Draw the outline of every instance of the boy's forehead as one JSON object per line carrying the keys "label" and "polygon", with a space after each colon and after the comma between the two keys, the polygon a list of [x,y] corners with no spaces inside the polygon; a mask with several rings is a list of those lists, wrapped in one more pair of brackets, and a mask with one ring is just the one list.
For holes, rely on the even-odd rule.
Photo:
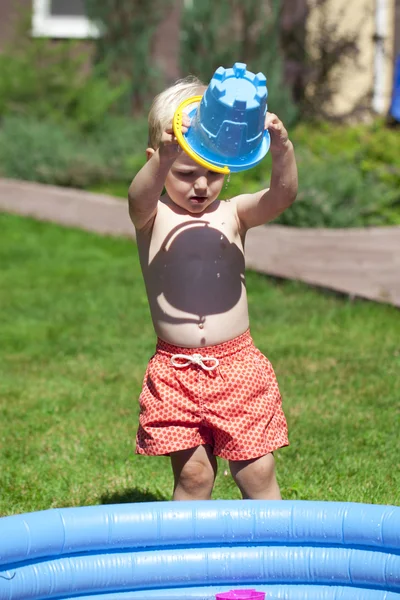
{"label": "boy's forehead", "polygon": [[182,151],[180,155],[177,158],[174,165],[185,166],[192,168],[199,167],[198,163],[197,163],[183,151]]}

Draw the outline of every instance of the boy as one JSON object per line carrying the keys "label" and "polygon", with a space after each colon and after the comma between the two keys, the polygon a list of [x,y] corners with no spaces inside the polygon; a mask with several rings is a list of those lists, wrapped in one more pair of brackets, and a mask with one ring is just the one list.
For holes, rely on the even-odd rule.
{"label": "boy", "polygon": [[[155,332],[158,337],[156,352],[148,364],[140,400],[140,422],[137,437],[137,453],[151,455],[170,455],[174,478],[174,500],[210,499],[217,470],[216,455],[228,459],[232,475],[244,498],[259,499],[281,499],[275,473],[273,451],[288,444],[287,428],[276,378],[269,360],[255,347],[250,334],[245,282],[244,242],[247,230],[272,220],[293,203],[297,193],[297,168],[292,144],[282,123],[276,115],[267,112],[265,124],[271,135],[272,170],[270,188],[251,194],[240,195],[227,202],[217,200],[224,183],[224,176],[200,166],[181,150],[173,134],[172,119],[175,111],[183,100],[205,92],[205,86],[196,78],[188,78],[167,89],[155,98],[149,114],[149,146],[146,151],[147,162],[135,177],[129,189],[129,212],[136,231],[140,260]],[[186,132],[191,120],[184,115],[182,132]]]}

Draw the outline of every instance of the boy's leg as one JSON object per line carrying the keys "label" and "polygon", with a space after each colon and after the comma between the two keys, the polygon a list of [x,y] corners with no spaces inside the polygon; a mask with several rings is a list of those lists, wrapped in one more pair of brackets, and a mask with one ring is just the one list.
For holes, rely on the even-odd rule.
{"label": "boy's leg", "polygon": [[280,500],[281,496],[275,473],[274,458],[272,452],[266,455],[255,459],[243,461],[229,461],[231,474],[240,490],[244,499],[257,499]]}
{"label": "boy's leg", "polygon": [[174,452],[170,454],[172,467],[174,476],[174,489],[173,500],[206,500],[210,499],[217,471],[217,461],[209,445],[203,445],[191,449]]}

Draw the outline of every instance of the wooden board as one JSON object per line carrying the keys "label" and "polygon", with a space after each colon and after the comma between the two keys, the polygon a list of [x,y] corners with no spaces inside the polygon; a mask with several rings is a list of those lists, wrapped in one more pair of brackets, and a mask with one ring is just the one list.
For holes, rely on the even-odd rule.
{"label": "wooden board", "polygon": [[400,227],[333,229],[303,229],[272,225],[257,228],[249,232],[246,244],[246,261],[248,268],[271,275],[298,280],[349,294],[400,306]]}

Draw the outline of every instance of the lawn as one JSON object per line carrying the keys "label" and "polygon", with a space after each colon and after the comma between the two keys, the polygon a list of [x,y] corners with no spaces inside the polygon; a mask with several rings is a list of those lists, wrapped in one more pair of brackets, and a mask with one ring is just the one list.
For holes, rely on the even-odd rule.
{"label": "lawn", "polygon": [[[0,516],[54,507],[169,499],[173,488],[168,459],[139,457],[134,454],[134,441],[138,415],[137,400],[146,363],[153,351],[155,343],[135,246],[131,240],[109,238],[7,215],[0,215],[1,243],[0,253],[1,327],[0,372]],[[349,501],[388,504],[400,504],[399,441],[400,349],[400,321],[398,309],[363,301],[353,301],[294,282],[280,282],[249,272],[247,279],[253,338],[274,364],[283,396],[292,445],[276,453],[277,473],[283,496],[287,499]],[[213,498],[236,498],[240,497],[230,476],[224,474],[227,465],[221,461]]]}

